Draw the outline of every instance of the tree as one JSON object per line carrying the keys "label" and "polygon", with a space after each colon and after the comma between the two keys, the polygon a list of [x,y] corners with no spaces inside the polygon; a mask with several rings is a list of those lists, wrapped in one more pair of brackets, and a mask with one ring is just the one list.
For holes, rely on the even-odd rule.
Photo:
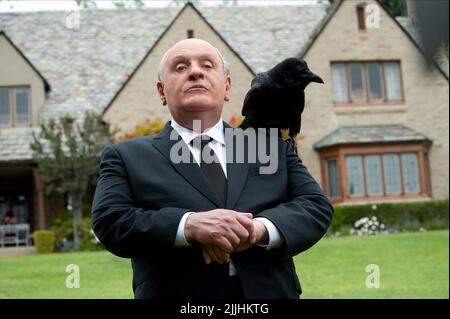
{"label": "tree", "polygon": [[75,118],[68,116],[63,117],[58,120],[52,119],[41,125],[39,134],[33,134],[33,140],[30,145],[33,152],[33,159],[37,162],[39,172],[44,181],[46,194],[57,193],[67,195],[73,212],[73,227],[74,249],[78,250],[80,246],[80,228],[82,217],[82,205],[89,183],[93,182],[98,173],[98,161],[101,150],[112,141],[114,132],[110,130],[109,125],[103,122],[101,116],[93,112],[88,111],[78,123]]}
{"label": "tree", "polygon": [[380,2],[384,5],[391,15],[395,17],[398,16],[406,16],[407,14],[407,4],[405,0],[380,0]]}

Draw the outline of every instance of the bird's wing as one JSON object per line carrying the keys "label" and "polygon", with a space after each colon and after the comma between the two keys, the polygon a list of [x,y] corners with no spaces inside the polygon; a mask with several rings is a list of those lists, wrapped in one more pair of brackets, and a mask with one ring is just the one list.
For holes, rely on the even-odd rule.
{"label": "bird's wing", "polygon": [[252,81],[250,90],[247,93],[245,97],[242,110],[242,114],[244,115],[253,107],[257,105],[264,100],[264,90],[270,86],[270,79],[267,73],[258,73]]}

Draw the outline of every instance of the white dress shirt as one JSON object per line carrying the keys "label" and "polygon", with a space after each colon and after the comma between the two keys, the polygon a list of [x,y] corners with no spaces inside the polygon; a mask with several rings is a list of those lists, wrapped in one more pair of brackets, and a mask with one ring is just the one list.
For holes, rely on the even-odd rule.
{"label": "white dress shirt", "polygon": [[[227,177],[226,156],[226,149],[225,138],[222,119],[220,119],[214,126],[206,130],[202,133],[210,136],[212,140],[208,145],[212,148],[219,160],[225,176]],[[200,165],[200,149],[191,145],[191,141],[199,135],[201,134],[190,129],[184,127],[179,124],[173,119],[171,121],[171,125],[181,137],[188,147],[197,163]],[[256,219],[262,222],[265,226],[268,232],[269,241],[267,245],[258,245],[262,247],[266,247],[266,250],[277,248],[283,243],[283,239],[278,230],[271,221],[263,217],[257,217]],[[194,212],[186,212],[183,216],[178,227],[175,242],[175,247],[183,247],[190,246],[186,239],[184,234],[185,224],[188,216]],[[236,275],[237,271],[232,261],[230,263],[230,275]]]}

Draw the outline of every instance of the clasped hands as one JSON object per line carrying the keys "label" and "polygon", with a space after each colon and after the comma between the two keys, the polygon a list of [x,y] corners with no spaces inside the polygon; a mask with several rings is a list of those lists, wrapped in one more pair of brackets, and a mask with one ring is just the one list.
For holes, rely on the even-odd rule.
{"label": "clasped hands", "polygon": [[186,221],[185,228],[185,237],[188,242],[197,241],[202,245],[202,252],[204,260],[208,264],[214,261],[222,264],[230,261],[230,254],[233,252],[238,252],[246,250],[256,243],[265,242],[268,238],[267,229],[261,221],[253,219],[252,213],[245,213],[224,209],[216,209],[211,211],[199,212],[190,214]]}

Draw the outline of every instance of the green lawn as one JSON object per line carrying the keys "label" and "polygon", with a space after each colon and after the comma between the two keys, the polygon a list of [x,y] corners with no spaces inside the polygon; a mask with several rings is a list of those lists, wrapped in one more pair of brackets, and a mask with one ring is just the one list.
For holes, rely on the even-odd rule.
{"label": "green lawn", "polygon": [[[449,241],[448,230],[422,233],[407,233],[369,237],[353,237],[325,238],[308,251],[296,257],[295,261],[303,290],[302,298],[449,298]],[[0,257],[0,298],[132,298],[131,279],[131,266],[129,260],[116,257],[107,252],[72,253],[10,257]],[[67,264],[77,264],[80,269],[80,289],[66,289],[65,282],[68,275],[65,271]],[[380,271],[380,288],[365,288],[366,277],[370,274],[365,272],[367,264],[378,264]]]}
{"label": "green lawn", "polygon": [[[434,231],[423,233],[408,233],[363,237],[348,236],[336,238],[328,238],[321,241],[311,249],[295,257],[296,266],[303,289],[302,298],[449,298],[449,231]],[[380,288],[366,288],[366,277],[370,275],[365,270],[368,264],[375,264],[379,266],[380,282]]]}

